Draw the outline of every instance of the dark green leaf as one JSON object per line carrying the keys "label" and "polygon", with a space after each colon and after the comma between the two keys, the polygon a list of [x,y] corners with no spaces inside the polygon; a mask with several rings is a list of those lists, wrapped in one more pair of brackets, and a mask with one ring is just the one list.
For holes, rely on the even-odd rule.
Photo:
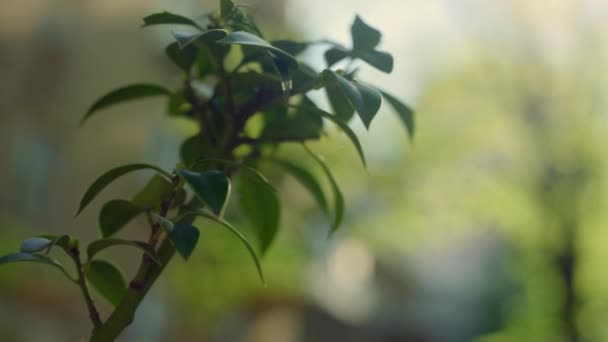
{"label": "dark green leaf", "polygon": [[0,265],[11,263],[22,262],[32,262],[44,264],[52,266],[57,268],[65,274],[70,280],[75,281],[67,272],[61,264],[56,260],[46,256],[42,255],[26,253],[15,253],[0,257]]}
{"label": "dark green leaf", "polygon": [[362,147],[356,135],[352,129],[348,125],[348,124],[336,116],[326,112],[317,107],[309,106],[304,106],[300,105],[295,107],[300,108],[303,110],[307,110],[309,113],[318,115],[331,121],[339,127],[349,138],[355,146],[362,162],[366,167],[366,162]]}
{"label": "dark green leaf", "polygon": [[52,240],[44,238],[36,237],[32,238],[30,238],[26,240],[21,244],[20,251],[24,253],[34,253],[39,252],[47,248],[52,242]]}
{"label": "dark green leaf", "polygon": [[168,179],[171,179],[171,175],[157,166],[146,164],[130,164],[118,167],[117,167],[105,173],[96,180],[86,191],[80,203],[80,206],[76,215],[80,213],[104,188],[115,180],[123,175],[137,170],[148,169],[154,170]]}
{"label": "dark green leaf", "polygon": [[310,154],[320,165],[327,176],[330,182],[334,196],[334,211],[335,215],[334,220],[332,227],[332,233],[339,227],[342,222],[344,214],[344,198],[340,189],[331,171],[324,161],[320,157],[310,150],[305,146],[305,148]]}
{"label": "dark green leaf", "polygon": [[202,30],[204,29],[197,24],[197,23],[190,19],[186,17],[176,14],[171,13],[164,11],[166,12],[155,13],[147,16],[143,18],[144,22],[143,27],[154,25],[170,24],[187,25],[195,27]]}
{"label": "dark green leaf", "polygon": [[201,216],[219,223],[230,231],[238,237],[248,250],[254,262],[262,282],[265,282],[260,261],[253,247],[249,241],[235,228],[227,222],[214,216],[213,215],[202,210],[192,211],[186,214],[190,215],[194,215]]}
{"label": "dark green leaf", "polygon": [[180,255],[186,260],[190,257],[198,241],[200,233],[198,229],[192,225],[186,224],[177,223],[173,225],[173,229],[168,236],[171,241]]}
{"label": "dark green leaf", "polygon": [[379,43],[381,38],[381,33],[377,30],[373,28],[368,25],[357,15],[351,27],[351,33],[353,45],[353,50],[371,50],[375,48]]}
{"label": "dark green leaf", "polygon": [[405,126],[411,139],[413,139],[414,135],[415,127],[414,115],[414,111],[405,104],[393,96],[385,92],[381,92],[383,96],[387,101],[393,108],[397,113],[402,122]]}
{"label": "dark green leaf", "polygon": [[218,43],[227,44],[249,46],[262,48],[272,52],[282,59],[286,61],[289,67],[294,69],[298,67],[298,63],[294,57],[288,53],[272,45],[267,41],[253,34],[247,32],[241,31],[231,32],[228,36],[223,39],[218,41]]}
{"label": "dark green leaf", "polygon": [[207,204],[216,215],[221,216],[230,194],[230,180],[223,172],[214,170],[198,173],[185,170],[177,170],[178,174],[190,185],[194,192],[203,202]]}
{"label": "dark green leaf", "polygon": [[272,45],[294,56],[299,54],[303,52],[309,45],[309,43],[292,41],[290,40],[276,40],[271,42]]}
{"label": "dark green leaf", "polygon": [[355,109],[367,129],[369,129],[372,120],[380,108],[382,100],[382,96],[376,89],[360,83],[351,81],[331,70],[327,69],[323,71],[325,83],[331,85],[336,85],[348,99],[350,103]]}
{"label": "dark green leaf", "polygon": [[343,121],[347,122],[351,120],[354,114],[355,110],[353,106],[350,103],[348,99],[338,86],[337,84],[332,82],[328,82],[325,87],[325,92],[334,114]]}
{"label": "dark green leaf", "polygon": [[100,228],[102,237],[110,237],[116,233],[138,215],[146,210],[144,207],[135,204],[129,201],[123,200],[112,200],[106,203],[105,203],[100,212],[99,219]]}
{"label": "dark green leaf", "polygon": [[305,64],[300,63],[300,67],[292,72],[293,86],[293,93],[304,93],[312,89],[316,86],[318,78],[318,73],[314,69],[309,66]]}
{"label": "dark green leaf", "polygon": [[272,52],[268,51],[268,55],[269,54],[273,62],[274,67],[281,79],[281,86],[283,93],[285,101],[289,98],[289,95],[293,87],[293,83],[291,70],[289,64],[284,59],[279,57]]}
{"label": "dark green leaf", "polygon": [[359,58],[367,63],[372,66],[386,73],[391,73],[393,69],[393,59],[392,55],[386,52],[374,50],[372,51],[354,51],[352,56]]}
{"label": "dark green leaf", "polygon": [[196,162],[204,157],[209,155],[210,153],[208,145],[204,139],[202,135],[196,135],[186,139],[182,144],[180,148],[180,158],[183,163],[189,168],[193,168]]}
{"label": "dark green leaf", "polygon": [[204,32],[190,33],[186,32],[172,31],[172,33],[178,44],[180,48],[184,49],[185,48],[196,42],[204,43],[213,42],[220,40],[224,38],[228,35],[227,31],[220,29],[212,29]]}
{"label": "dark green leaf", "polygon": [[264,182],[257,178],[245,173],[241,173],[239,179],[239,205],[245,215],[249,220],[256,232],[260,243],[262,254],[266,252],[274,239],[278,231],[280,216],[280,203],[276,191],[268,182]]}
{"label": "dark green leaf", "polygon": [[127,290],[127,284],[121,272],[112,264],[106,261],[100,260],[94,260],[89,263],[86,275],[87,279],[99,293],[113,305],[118,305],[125,294]]}
{"label": "dark green leaf", "polygon": [[179,67],[185,72],[189,72],[197,57],[197,49],[193,46],[188,46],[181,49],[178,42],[173,42],[166,47],[165,51],[167,56]]}
{"label": "dark green leaf", "polygon": [[103,96],[94,103],[89,109],[81,120],[82,124],[93,114],[97,111],[116,104],[137,99],[155,96],[166,95],[170,93],[166,88],[151,84],[135,84],[127,86],[112,91]]}
{"label": "dark green leaf", "polygon": [[333,46],[335,47],[331,48],[325,52],[324,56],[328,67],[330,67],[335,64],[351,55],[351,51],[343,47],[339,46]]}
{"label": "dark green leaf", "polygon": [[290,161],[278,159],[268,159],[279,166],[294,177],[297,181],[309,191],[319,206],[325,213],[329,214],[329,208],[326,197],[319,183],[313,174],[305,168]]}
{"label": "dark green leaf", "polygon": [[317,115],[309,115],[308,111],[299,110],[291,117],[281,117],[270,120],[265,126],[259,138],[261,141],[300,141],[320,138],[323,123],[321,118]]}
{"label": "dark green leaf", "polygon": [[137,248],[141,250],[149,256],[154,261],[160,265],[160,259],[154,248],[150,245],[146,243],[139,241],[134,241],[111,238],[107,238],[94,241],[90,243],[87,249],[88,261],[92,260],[95,255],[101,251],[107,248],[114,246],[129,246]]}

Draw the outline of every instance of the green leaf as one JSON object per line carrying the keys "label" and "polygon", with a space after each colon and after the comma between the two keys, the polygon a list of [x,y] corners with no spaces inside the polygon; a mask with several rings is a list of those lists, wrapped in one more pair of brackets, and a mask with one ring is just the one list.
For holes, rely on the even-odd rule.
{"label": "green leaf", "polygon": [[169,196],[173,189],[173,184],[165,178],[155,173],[148,182],[133,198],[132,203],[144,208],[153,208],[159,210],[161,202]]}
{"label": "green leaf", "polygon": [[184,49],[194,43],[202,43],[215,42],[224,38],[228,35],[227,31],[220,29],[212,29],[204,32],[191,33],[187,32],[172,31],[172,34],[177,42],[180,48]]}
{"label": "green leaf", "polygon": [[280,203],[275,189],[267,182],[262,181],[258,178],[246,173],[241,173],[239,179],[239,204],[244,214],[249,220],[256,232],[260,243],[262,254],[266,252],[277,234],[280,220]]}
{"label": "green leaf", "polygon": [[373,28],[368,25],[357,15],[351,27],[351,34],[353,45],[353,50],[371,50],[375,48],[380,42],[381,37],[381,33],[377,30]]}
{"label": "green leaf", "polygon": [[323,76],[326,84],[332,85],[336,85],[348,99],[350,103],[355,109],[367,129],[369,129],[372,120],[380,108],[382,101],[382,95],[375,89],[366,85],[356,82],[351,82],[342,76],[331,70],[327,69],[323,71]]}
{"label": "green leaf", "polygon": [[414,115],[414,111],[405,104],[393,96],[385,92],[381,92],[383,96],[396,112],[404,125],[409,135],[410,139],[413,139],[414,135],[415,127]]}
{"label": "green leaf", "polygon": [[276,159],[268,159],[268,160],[279,166],[294,177],[297,181],[309,191],[319,206],[325,213],[329,214],[329,208],[326,197],[319,183],[313,174],[307,169],[288,160]]}
{"label": "green leaf", "polygon": [[308,48],[310,44],[305,42],[299,42],[288,40],[275,40],[271,42],[271,46],[272,45],[288,53],[293,56],[297,55],[301,53]]}
{"label": "green leaf", "polygon": [[330,182],[331,187],[334,195],[334,211],[335,215],[334,220],[332,227],[332,232],[336,231],[342,222],[344,215],[344,198],[338,184],[326,163],[316,154],[310,150],[304,145],[304,147],[309,153],[320,165],[327,176]]}
{"label": "green leaf", "polygon": [[25,253],[15,253],[0,257],[0,265],[11,263],[22,262],[30,262],[39,263],[52,266],[57,268],[65,274],[70,280],[75,281],[60,263],[56,260],[47,256],[35,254]]}
{"label": "green leaf", "polygon": [[372,51],[354,51],[353,56],[362,60],[366,62],[370,65],[386,73],[391,73],[393,69],[393,64],[394,64],[392,55],[386,52],[374,50]]}
{"label": "green leaf", "polygon": [[223,39],[218,41],[217,43],[226,44],[248,46],[254,47],[258,47],[269,51],[275,53],[279,57],[286,61],[289,67],[294,69],[298,67],[298,62],[293,56],[286,52],[274,46],[267,41],[253,34],[247,32],[241,31],[231,32],[228,36]]}
{"label": "green leaf", "polygon": [[194,192],[203,202],[207,204],[216,215],[221,216],[229,198],[231,185],[228,177],[221,171],[214,170],[198,173],[185,170],[178,170],[177,172],[191,187]]}
{"label": "green leaf", "polygon": [[129,201],[123,200],[111,200],[103,205],[99,215],[99,223],[102,237],[110,237],[120,230],[134,218],[146,210],[146,209]]}
{"label": "green leaf", "polygon": [[178,42],[173,42],[166,47],[165,52],[168,57],[181,69],[186,72],[189,72],[197,58],[197,49],[193,46],[188,46],[181,49]]}
{"label": "green leaf", "polygon": [[155,13],[147,16],[143,18],[144,24],[141,26],[144,27],[155,25],[170,24],[187,25],[195,27],[199,29],[204,30],[203,28],[199,26],[196,22],[186,17],[176,14],[171,13],[164,11],[165,12]]}
{"label": "green leaf", "polygon": [[217,222],[237,236],[240,241],[244,244],[252,258],[258,271],[258,275],[264,284],[265,282],[261,265],[259,258],[250,242],[235,228],[226,221],[216,217],[211,214],[206,212],[202,210],[197,210],[190,212],[186,213],[186,215],[194,215],[203,217],[213,221]]}
{"label": "green leaf", "polygon": [[330,67],[335,64],[344,59],[351,56],[351,52],[350,50],[340,46],[333,46],[335,47],[331,48],[325,52],[324,56],[328,67]]}
{"label": "green leaf", "polygon": [[120,239],[110,238],[105,238],[94,241],[90,243],[87,249],[88,261],[92,260],[95,255],[101,251],[107,248],[114,246],[129,246],[134,247],[139,249],[148,255],[154,261],[159,265],[161,264],[160,259],[154,248],[150,245],[146,243],[139,241],[133,241]]}
{"label": "green leaf", "polygon": [[339,88],[337,84],[331,82],[326,84],[325,88],[325,92],[334,114],[343,121],[347,122],[351,120],[353,116],[355,111],[354,107],[350,104],[349,100]]}
{"label": "green leaf", "polygon": [[277,56],[274,52],[267,51],[273,62],[274,67],[281,79],[281,86],[283,93],[285,101],[287,101],[290,93],[293,87],[293,83],[291,70],[290,66],[286,60]]}
{"label": "green leaf", "polygon": [[125,294],[127,290],[127,284],[121,272],[112,264],[106,261],[100,260],[94,260],[89,263],[86,274],[87,279],[99,293],[113,305],[118,305]]}
{"label": "green leaf", "polygon": [[292,72],[293,88],[292,93],[304,93],[312,89],[316,86],[318,79],[318,73],[311,67],[305,64],[300,63],[300,67]]}
{"label": "green leaf", "polygon": [[35,238],[30,238],[25,240],[21,245],[20,250],[23,253],[34,253],[39,252],[47,248],[52,242],[52,240],[44,238],[38,237],[33,237]]}
{"label": "green leaf", "polygon": [[366,162],[362,147],[356,135],[352,129],[348,125],[348,124],[336,116],[326,112],[317,107],[311,106],[306,106],[300,105],[294,107],[299,108],[306,109],[309,113],[318,115],[331,121],[339,127],[349,138],[354,145],[357,150],[359,156],[364,166],[366,166]]}
{"label": "green leaf", "polygon": [[[300,141],[320,138],[323,125],[322,119],[316,115],[310,115],[307,111],[299,109],[292,117],[281,117],[270,120],[264,127],[259,139],[263,141]],[[314,105],[311,101],[306,98],[307,104]]]}
{"label": "green leaf", "polygon": [[168,236],[171,241],[180,255],[186,260],[188,259],[194,250],[198,241],[200,233],[198,229],[192,225],[186,224],[177,223],[173,225],[173,229]]}
{"label": "green leaf", "polygon": [[127,165],[121,166],[110,170],[99,177],[86,191],[80,203],[80,206],[76,215],[78,215],[82,210],[86,208],[91,201],[108,185],[118,178],[130,172],[145,169],[151,169],[156,171],[168,179],[171,179],[171,175],[157,166],[146,164],[129,164]]}
{"label": "green leaf", "polygon": [[197,161],[206,156],[210,154],[210,150],[208,145],[204,139],[204,137],[198,134],[183,141],[180,150],[180,160],[189,168],[194,168]]}
{"label": "green leaf", "polygon": [[157,85],[149,84],[133,84],[112,91],[103,96],[94,103],[89,109],[81,120],[81,124],[85,122],[89,118],[97,111],[108,107],[117,104],[124,102],[142,98],[164,95],[168,95],[171,93],[165,88]]}

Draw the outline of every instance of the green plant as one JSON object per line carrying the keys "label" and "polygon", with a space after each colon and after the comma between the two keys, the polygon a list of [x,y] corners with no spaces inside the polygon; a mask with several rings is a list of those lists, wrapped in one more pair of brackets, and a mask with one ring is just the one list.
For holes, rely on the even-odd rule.
{"label": "green plant", "polygon": [[[176,252],[186,260],[193,252],[200,234],[192,222],[199,217],[218,222],[240,239],[248,250],[263,281],[262,270],[258,256],[269,248],[278,230],[280,210],[280,201],[274,188],[258,170],[257,164],[264,162],[294,176],[312,195],[322,210],[332,217],[332,232],[340,225],[344,212],[343,196],[327,164],[304,145],[305,141],[320,139],[328,122],[333,123],[349,137],[364,165],[365,159],[358,138],[347,124],[356,114],[368,129],[384,98],[396,110],[411,135],[414,129],[412,110],[394,97],[356,80],[357,71],[351,62],[360,60],[386,73],[393,71],[393,60],[390,54],[376,50],[382,34],[357,17],[351,27],[352,49],[330,41],[297,42],[288,40],[266,41],[250,16],[229,0],[221,0],[219,10],[196,20],[165,12],[144,17],[144,26],[168,24],[190,26],[190,32],[172,31],[175,41],[166,47],[166,54],[184,74],[184,83],[175,91],[154,84],[133,84],[110,92],[94,103],[81,120],[86,121],[107,107],[127,101],[155,96],[167,97],[169,116],[188,118],[198,123],[199,133],[184,140],[179,152],[181,162],[170,172],[150,164],[130,164],[114,168],[100,176],[85,192],[77,213],[84,210],[104,188],[123,175],[137,170],[150,169],[156,173],[132,200],[111,200],[102,207],[99,217],[101,238],[90,243],[83,259],[78,240],[70,236],[41,236],[24,240],[20,252],[0,258],[0,264],[25,261],[42,263],[58,268],[79,287],[85,299],[93,327],[90,341],[112,341],[132,322],[139,304]],[[98,252],[117,245],[131,246],[142,251],[142,259],[138,271],[128,284],[115,265],[95,257]],[[312,172],[301,165],[280,157],[279,145],[298,142],[321,167],[331,186],[333,203],[329,203],[327,194]],[[233,181],[239,193],[239,208],[254,229],[259,246],[254,247],[245,236],[222,218],[232,190]],[[325,53],[328,68],[319,73],[294,57],[315,43],[329,46]],[[139,242],[114,237],[137,215],[145,215],[149,223],[149,235]],[[115,307],[105,320],[100,317],[90,293],[90,284]],[[305,94],[324,88],[334,113],[323,111]],[[66,252],[75,263],[75,275],[48,254],[55,249]],[[350,61],[344,69],[329,69],[341,61]],[[227,67],[227,60],[237,63],[232,68]]]}

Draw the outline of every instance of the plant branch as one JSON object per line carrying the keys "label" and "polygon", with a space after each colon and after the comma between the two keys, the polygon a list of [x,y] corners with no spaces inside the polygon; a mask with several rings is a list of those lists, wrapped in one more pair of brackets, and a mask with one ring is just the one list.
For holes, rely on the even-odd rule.
{"label": "plant branch", "polygon": [[80,258],[80,253],[77,247],[72,247],[70,250],[70,257],[74,260],[76,267],[78,276],[77,281],[82,293],[86,303],[89,313],[90,318],[95,328],[96,328],[102,325],[102,322],[100,318],[99,313],[96,308],[87,285],[86,280],[84,273],[84,268],[82,262]]}

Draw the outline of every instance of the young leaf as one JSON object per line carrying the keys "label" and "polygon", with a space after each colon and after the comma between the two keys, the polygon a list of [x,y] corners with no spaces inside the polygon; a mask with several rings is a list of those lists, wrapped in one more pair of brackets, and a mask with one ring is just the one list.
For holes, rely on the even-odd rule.
{"label": "young leaf", "polygon": [[52,258],[45,256],[36,254],[24,253],[15,253],[0,257],[0,265],[11,263],[22,262],[31,262],[44,264],[52,266],[57,268],[65,274],[70,280],[75,281],[65,269],[58,261]]}
{"label": "young leaf", "polygon": [[99,293],[113,305],[116,306],[121,300],[127,290],[127,284],[121,272],[112,264],[106,261],[100,260],[94,260],[89,263],[86,274],[87,279]]}
{"label": "young leaf", "polygon": [[383,96],[396,112],[404,125],[409,135],[410,139],[413,139],[414,135],[415,127],[414,115],[414,111],[405,104],[393,96],[385,92],[381,92]]}
{"label": "young leaf", "polygon": [[173,229],[168,236],[171,241],[175,247],[178,253],[186,260],[190,257],[198,241],[200,233],[198,229],[194,226],[187,224],[177,223],[173,225]]}
{"label": "young leaf", "polygon": [[267,41],[253,34],[247,32],[241,31],[231,32],[228,36],[221,40],[217,41],[217,43],[225,44],[238,45],[257,47],[267,50],[274,53],[281,58],[286,61],[289,67],[295,69],[298,67],[298,62],[293,56],[286,52],[274,46]]}
{"label": "young leaf", "polygon": [[112,200],[106,203],[105,203],[100,212],[99,217],[100,231],[101,229],[101,236],[105,238],[114,235],[134,218],[146,210],[144,208],[129,201],[123,200]]}
{"label": "young leaf", "polygon": [[52,242],[52,240],[44,238],[38,237],[33,237],[35,238],[30,238],[26,240],[21,244],[20,251],[23,253],[34,253],[39,252],[47,248]]}
{"label": "young leaf", "polygon": [[141,26],[144,27],[155,25],[170,24],[187,25],[192,26],[201,30],[205,30],[192,20],[186,17],[176,14],[171,13],[164,11],[165,12],[155,13],[147,16],[143,18],[144,24]]}
{"label": "young leaf", "polygon": [[130,164],[122,166],[110,170],[99,177],[86,191],[80,203],[80,206],[76,215],[78,215],[104,188],[118,178],[133,171],[145,169],[151,169],[156,171],[168,179],[171,179],[171,175],[157,166],[146,164]]}
{"label": "young leaf", "polygon": [[209,206],[216,215],[221,216],[230,194],[230,180],[223,172],[214,170],[197,173],[185,170],[178,170],[177,172],[191,187],[196,195],[205,203]]}
{"label": "young leaf", "polygon": [[252,258],[254,262],[258,272],[258,274],[263,283],[265,282],[261,265],[259,258],[250,242],[235,228],[226,221],[216,217],[206,211],[200,210],[190,212],[186,213],[186,215],[194,215],[203,217],[213,221],[217,222],[237,236],[240,241],[244,244]]}
{"label": "young leaf", "polygon": [[305,168],[290,161],[286,160],[273,158],[268,160],[279,166],[294,177],[297,181],[309,191],[319,206],[325,213],[329,214],[329,209],[326,197],[319,183],[313,174]]}
{"label": "young leaf", "polygon": [[105,238],[94,241],[90,243],[87,249],[88,261],[92,260],[95,255],[101,251],[107,248],[114,246],[129,246],[137,248],[141,250],[150,256],[153,261],[160,265],[160,259],[154,248],[150,245],[146,243],[139,241],[132,241],[120,239],[110,238]]}
{"label": "young leaf", "polygon": [[351,34],[353,45],[353,50],[371,50],[375,48],[380,42],[381,37],[381,33],[377,30],[373,28],[368,25],[357,15],[351,27]]}
{"label": "young leaf", "polygon": [[332,227],[332,232],[336,231],[342,222],[344,214],[344,198],[338,184],[326,163],[317,155],[309,149],[304,145],[304,147],[309,154],[317,161],[327,176],[330,182],[334,196],[334,211],[335,215],[334,220]]}
{"label": "young leaf", "polygon": [[331,86],[336,85],[349,101],[352,106],[354,107],[365,126],[368,130],[372,120],[378,111],[381,105],[382,99],[380,92],[373,88],[357,82],[352,82],[331,70],[327,69],[323,71],[324,81]]}
{"label": "young leaf", "polygon": [[84,122],[97,111],[116,104],[132,100],[154,96],[167,95],[171,93],[165,88],[157,85],[149,84],[133,84],[112,91],[103,96],[94,103],[89,109],[81,120],[81,124]]}
{"label": "young leaf", "polygon": [[68,246],[70,241],[70,237],[67,235],[59,235],[61,236],[53,235],[43,235],[37,237],[45,239],[50,240],[50,242],[46,248],[46,254],[50,253],[50,252],[54,246],[58,246],[62,248],[66,253],[70,253],[69,252]]}
{"label": "young leaf", "polygon": [[366,162],[362,147],[356,135],[348,125],[347,123],[346,123],[336,116],[326,112],[317,107],[311,106],[306,106],[300,105],[294,107],[299,108],[307,111],[313,115],[317,115],[327,119],[331,121],[339,127],[350,139],[355,146],[357,150],[359,156],[364,166],[366,166]]}
{"label": "young leaf", "polygon": [[241,173],[239,180],[239,204],[245,216],[249,219],[259,238],[262,254],[264,254],[276,236],[278,229],[280,217],[280,203],[275,189],[268,183],[253,177],[249,174]]}

